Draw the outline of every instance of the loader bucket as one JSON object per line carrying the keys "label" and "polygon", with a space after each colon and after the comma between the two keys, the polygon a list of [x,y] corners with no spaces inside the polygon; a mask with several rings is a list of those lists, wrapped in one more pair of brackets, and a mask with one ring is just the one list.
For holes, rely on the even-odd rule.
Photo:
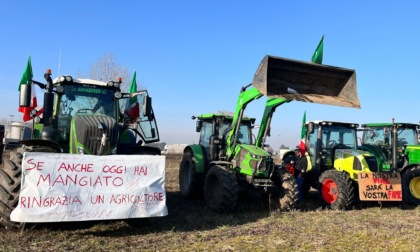
{"label": "loader bucket", "polygon": [[283,98],[287,100],[292,100],[324,104],[357,108],[361,108],[357,93],[356,78],[355,70],[336,67],[289,59],[267,55],[262,60],[255,74],[252,85],[266,96],[276,98]]}

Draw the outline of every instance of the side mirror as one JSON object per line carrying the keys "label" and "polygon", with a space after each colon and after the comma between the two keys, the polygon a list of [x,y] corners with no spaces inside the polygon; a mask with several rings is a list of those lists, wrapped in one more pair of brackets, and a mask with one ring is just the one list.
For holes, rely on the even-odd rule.
{"label": "side mirror", "polygon": [[143,113],[145,117],[150,117],[152,114],[152,98],[148,96],[145,96],[143,100]]}
{"label": "side mirror", "polygon": [[312,134],[314,131],[314,129],[315,127],[313,122],[309,122],[311,123],[306,124],[308,134]]}
{"label": "side mirror", "polygon": [[199,120],[196,122],[196,132],[200,132],[203,124],[203,121]]}
{"label": "side mirror", "polygon": [[28,107],[30,106],[31,94],[31,85],[27,84],[21,84],[20,87],[20,93],[19,102],[19,106]]}

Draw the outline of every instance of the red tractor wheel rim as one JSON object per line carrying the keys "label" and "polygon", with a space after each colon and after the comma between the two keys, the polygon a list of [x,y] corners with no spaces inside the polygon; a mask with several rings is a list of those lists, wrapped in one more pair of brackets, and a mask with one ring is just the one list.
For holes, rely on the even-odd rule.
{"label": "red tractor wheel rim", "polygon": [[326,203],[331,204],[335,202],[337,200],[338,196],[338,191],[337,184],[331,179],[325,179],[322,183],[322,196]]}

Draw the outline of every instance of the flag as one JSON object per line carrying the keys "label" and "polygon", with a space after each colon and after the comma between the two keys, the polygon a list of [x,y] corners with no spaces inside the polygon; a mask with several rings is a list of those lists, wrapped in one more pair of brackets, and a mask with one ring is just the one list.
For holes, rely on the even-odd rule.
{"label": "flag", "polygon": [[[126,103],[125,109],[124,113],[130,116],[130,118],[134,119],[140,116],[140,113],[139,104],[137,100],[137,97],[138,96],[130,98]],[[136,92],[137,90],[136,76],[136,72],[134,72],[134,73],[131,85],[129,91],[131,93]]]}
{"label": "flag", "polygon": [[323,56],[323,43],[324,35],[323,35],[313,55],[311,59],[311,62],[319,64],[322,64]]}
{"label": "flag", "polygon": [[306,122],[306,112],[305,110],[303,117],[302,124],[301,135],[301,139],[299,145],[299,149],[303,156],[306,152],[306,142],[305,144],[306,128],[305,126]]}
{"label": "flag", "polygon": [[31,111],[35,109],[36,110],[37,110],[36,116],[38,116],[42,114],[43,110],[43,108],[38,109],[37,104],[37,100],[35,91],[35,87],[32,83],[33,74],[32,72],[31,59],[29,55],[27,65],[21,79],[18,89],[20,92],[21,86],[22,84],[26,84],[31,86],[31,97],[30,106],[25,106],[27,107],[20,106],[18,110],[18,111],[23,113],[23,120],[24,122],[28,121],[32,119],[31,115]]}

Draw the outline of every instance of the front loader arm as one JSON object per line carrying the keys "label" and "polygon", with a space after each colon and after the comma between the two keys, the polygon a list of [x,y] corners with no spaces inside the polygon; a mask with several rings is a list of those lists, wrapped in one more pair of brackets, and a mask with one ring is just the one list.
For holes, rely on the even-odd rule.
{"label": "front loader arm", "polygon": [[228,160],[232,160],[234,153],[234,149],[236,144],[240,126],[246,107],[251,101],[256,100],[262,97],[263,95],[259,90],[253,87],[246,89],[252,85],[251,84],[242,88],[238,98],[230,132],[229,132],[227,140],[227,154]]}

